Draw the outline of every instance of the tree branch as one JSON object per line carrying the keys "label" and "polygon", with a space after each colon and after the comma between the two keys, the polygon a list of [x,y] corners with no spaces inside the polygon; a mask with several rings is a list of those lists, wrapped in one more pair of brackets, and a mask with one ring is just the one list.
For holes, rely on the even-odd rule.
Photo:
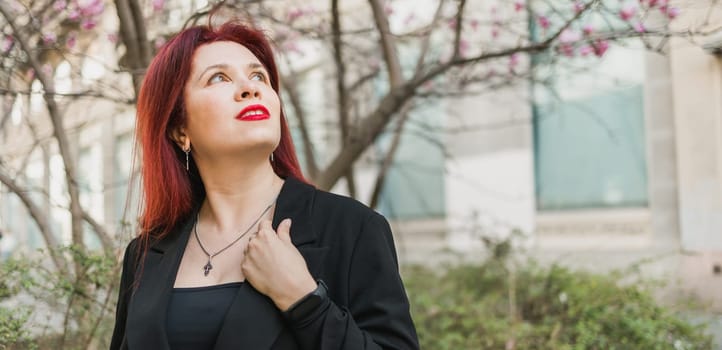
{"label": "tree branch", "polygon": [[42,68],[42,66],[33,54],[33,49],[24,33],[18,30],[7,3],[2,2],[0,5],[0,12],[7,21],[12,30],[17,41],[20,45],[22,50],[26,53],[29,64],[35,71],[36,77],[43,87],[43,96],[53,128],[53,134],[57,141],[59,152],[64,162],[66,177],[66,183],[70,198],[71,220],[73,242],[83,249],[84,247],[81,222],[82,216],[82,211],[79,200],[79,191],[76,180],[75,163],[68,138],[63,125],[60,109],[53,97],[55,92],[53,80],[48,77]]}
{"label": "tree branch", "polygon": [[[288,95],[296,117],[303,142],[303,148],[308,174],[312,180],[317,176],[319,170],[315,158],[315,153],[307,124],[307,116],[303,107],[300,94],[297,88],[298,80],[298,74],[291,68],[289,68],[291,76],[283,79],[284,83],[283,86]],[[290,62],[287,66],[291,67]]]}
{"label": "tree branch", "polygon": [[[51,93],[49,92],[46,94],[53,96],[63,97],[78,98],[93,98],[105,100],[128,105],[131,105],[135,103],[135,100],[131,98],[124,98],[108,96],[102,93],[95,91],[87,90],[85,91],[73,92],[65,93],[55,92]],[[30,95],[35,92],[28,90],[13,90],[4,88],[0,88],[0,95],[8,96],[12,96],[17,94],[26,95]]]}
{"label": "tree branch", "polygon": [[457,13],[455,19],[456,23],[455,24],[454,32],[453,51],[453,57],[456,58],[461,56],[460,51],[460,46],[461,36],[463,28],[463,15],[464,9],[466,2],[465,0],[460,0],[457,10]]}
{"label": "tree branch", "polygon": [[376,208],[385,182],[386,176],[392,164],[400,143],[406,121],[408,120],[410,112],[410,107],[402,108],[394,133],[393,139],[379,169],[370,200],[368,205],[372,208]]}
{"label": "tree branch", "polygon": [[4,185],[21,200],[38,228],[43,238],[54,265],[63,275],[67,275],[68,270],[66,261],[54,248],[60,245],[55,237],[50,226],[48,216],[30,197],[28,192],[23,190],[10,176],[0,169],[0,181]]}
{"label": "tree branch", "polygon": [[[338,7],[338,0],[331,0],[332,37],[334,62],[336,67],[336,88],[338,108],[338,113],[341,135],[341,143],[344,144],[349,136],[349,104],[348,91],[345,85],[346,68],[343,59],[341,35],[340,13]],[[353,167],[349,166],[345,174],[349,195],[355,197],[356,188],[353,171]]]}
{"label": "tree branch", "polygon": [[380,0],[369,0],[372,10],[374,19],[380,38],[381,45],[389,76],[389,82],[391,87],[397,87],[403,84],[403,79],[401,66],[396,49],[395,40],[390,30],[387,16],[386,16]]}

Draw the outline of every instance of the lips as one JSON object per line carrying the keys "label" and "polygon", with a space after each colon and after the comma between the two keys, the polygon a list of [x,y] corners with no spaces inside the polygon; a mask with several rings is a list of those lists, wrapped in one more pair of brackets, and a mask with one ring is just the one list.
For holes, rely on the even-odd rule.
{"label": "lips", "polygon": [[251,105],[246,107],[242,110],[240,112],[236,117],[237,120],[244,121],[255,121],[268,119],[270,118],[270,114],[266,107],[259,104]]}

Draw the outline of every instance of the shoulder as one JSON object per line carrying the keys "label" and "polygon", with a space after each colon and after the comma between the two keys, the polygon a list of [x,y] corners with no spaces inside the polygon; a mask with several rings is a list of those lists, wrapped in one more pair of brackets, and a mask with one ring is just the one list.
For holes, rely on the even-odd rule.
{"label": "shoulder", "polygon": [[374,222],[381,220],[385,221],[383,216],[363,203],[355,199],[342,195],[316,189],[313,209],[315,216],[321,216],[331,219],[333,218],[345,220],[358,224],[364,224],[370,222]]}

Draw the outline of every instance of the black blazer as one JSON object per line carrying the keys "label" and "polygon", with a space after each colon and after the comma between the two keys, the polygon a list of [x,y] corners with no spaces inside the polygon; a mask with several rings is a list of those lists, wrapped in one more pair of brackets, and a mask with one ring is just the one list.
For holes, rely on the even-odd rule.
{"label": "black blazer", "polygon": [[[291,239],[304,258],[312,276],[326,282],[331,303],[327,308],[304,320],[292,320],[284,317],[269,298],[255,290],[248,282],[243,284],[228,311],[216,341],[215,349],[415,349],[419,347],[416,333],[409,311],[409,304],[398,270],[398,263],[390,228],[385,218],[355,200],[322,191],[289,177],[281,189],[272,223],[275,230],[283,218],[292,218]],[[165,327],[167,310],[178,268],[192,228],[194,215],[189,215],[189,219],[182,223],[162,240],[152,243],[144,259],[144,266],[139,278],[137,289],[133,292],[133,284],[138,273],[136,238],[126,248],[116,315],[116,321],[110,349],[169,349]],[[253,302],[240,302],[245,299]]]}

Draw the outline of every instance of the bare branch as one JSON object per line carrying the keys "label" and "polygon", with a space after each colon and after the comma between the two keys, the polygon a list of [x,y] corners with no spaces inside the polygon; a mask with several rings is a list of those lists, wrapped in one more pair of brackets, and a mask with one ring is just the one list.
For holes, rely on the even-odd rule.
{"label": "bare branch", "polygon": [[370,208],[374,208],[378,205],[378,201],[385,182],[386,176],[392,164],[400,143],[405,123],[409,119],[410,109],[407,104],[407,108],[402,108],[394,133],[393,139],[380,166],[369,203]]}
{"label": "bare branch", "polygon": [[112,251],[115,247],[113,241],[110,235],[104,227],[93,218],[87,211],[83,210],[82,214],[83,220],[91,226],[98,237],[105,251]]}
{"label": "bare branch", "polygon": [[464,9],[466,2],[465,0],[460,0],[458,7],[456,16],[455,21],[454,35],[453,50],[453,57],[455,58],[460,56],[460,47],[461,35],[463,28],[463,15]]}
{"label": "bare branch", "polygon": [[298,73],[294,71],[290,64],[288,64],[290,73],[291,75],[283,78],[284,83],[283,86],[288,95],[297,120],[303,143],[303,149],[307,167],[308,174],[312,179],[316,177],[319,171],[318,166],[315,160],[315,153],[308,128],[307,123],[307,116],[302,104],[300,94],[298,90]]}
{"label": "bare branch", "polygon": [[440,18],[445,0],[439,0],[439,2],[428,30],[423,31],[424,35],[421,45],[421,49],[415,67],[414,77],[420,74],[426,58],[430,45],[431,33],[436,24]]}
{"label": "bare branch", "polygon": [[389,76],[390,87],[397,87],[403,84],[403,79],[401,66],[396,49],[395,41],[394,37],[391,33],[387,17],[380,0],[369,0],[372,10],[374,19],[380,38],[381,45]]}
{"label": "bare branch", "polygon": [[30,44],[26,36],[16,25],[11,11],[8,7],[8,3],[0,3],[0,12],[7,21],[23,51],[26,53],[29,64],[35,71],[36,77],[43,87],[44,92],[43,96],[53,128],[53,134],[57,141],[58,147],[65,166],[67,188],[70,196],[71,214],[71,221],[73,242],[83,247],[82,227],[81,222],[82,211],[79,200],[79,192],[76,180],[75,163],[67,135],[64,128],[59,107],[56,102],[53,95],[55,92],[53,80],[48,77],[42,68],[41,64],[33,54],[33,48]]}
{"label": "bare branch", "polygon": [[[52,93],[48,92],[47,94],[51,96],[65,97],[76,98],[95,98],[128,105],[133,105],[135,102],[135,100],[131,98],[125,98],[110,96],[104,94],[100,92],[89,90],[84,91],[65,93],[54,92]],[[2,88],[0,88],[0,95],[10,95],[10,96],[19,94],[22,95],[30,95],[35,92],[28,90],[13,90]]]}
{"label": "bare branch", "polygon": [[53,248],[58,246],[59,244],[51,228],[48,215],[31,199],[28,192],[23,190],[21,186],[14,181],[6,172],[0,169],[0,181],[4,185],[21,200],[38,228],[44,241],[53,262],[55,266],[62,274],[67,275],[68,271],[66,260]]}
{"label": "bare branch", "polygon": [[[340,20],[341,18],[338,7],[338,0],[331,0],[332,37],[333,47],[333,55],[337,73],[336,78],[336,88],[338,107],[338,114],[342,143],[344,143],[349,134],[349,104],[348,91],[345,85],[346,69],[343,58],[343,51],[341,39],[341,27]],[[355,196],[355,181],[352,167],[349,167],[345,175],[347,182],[348,191],[351,196]]]}

